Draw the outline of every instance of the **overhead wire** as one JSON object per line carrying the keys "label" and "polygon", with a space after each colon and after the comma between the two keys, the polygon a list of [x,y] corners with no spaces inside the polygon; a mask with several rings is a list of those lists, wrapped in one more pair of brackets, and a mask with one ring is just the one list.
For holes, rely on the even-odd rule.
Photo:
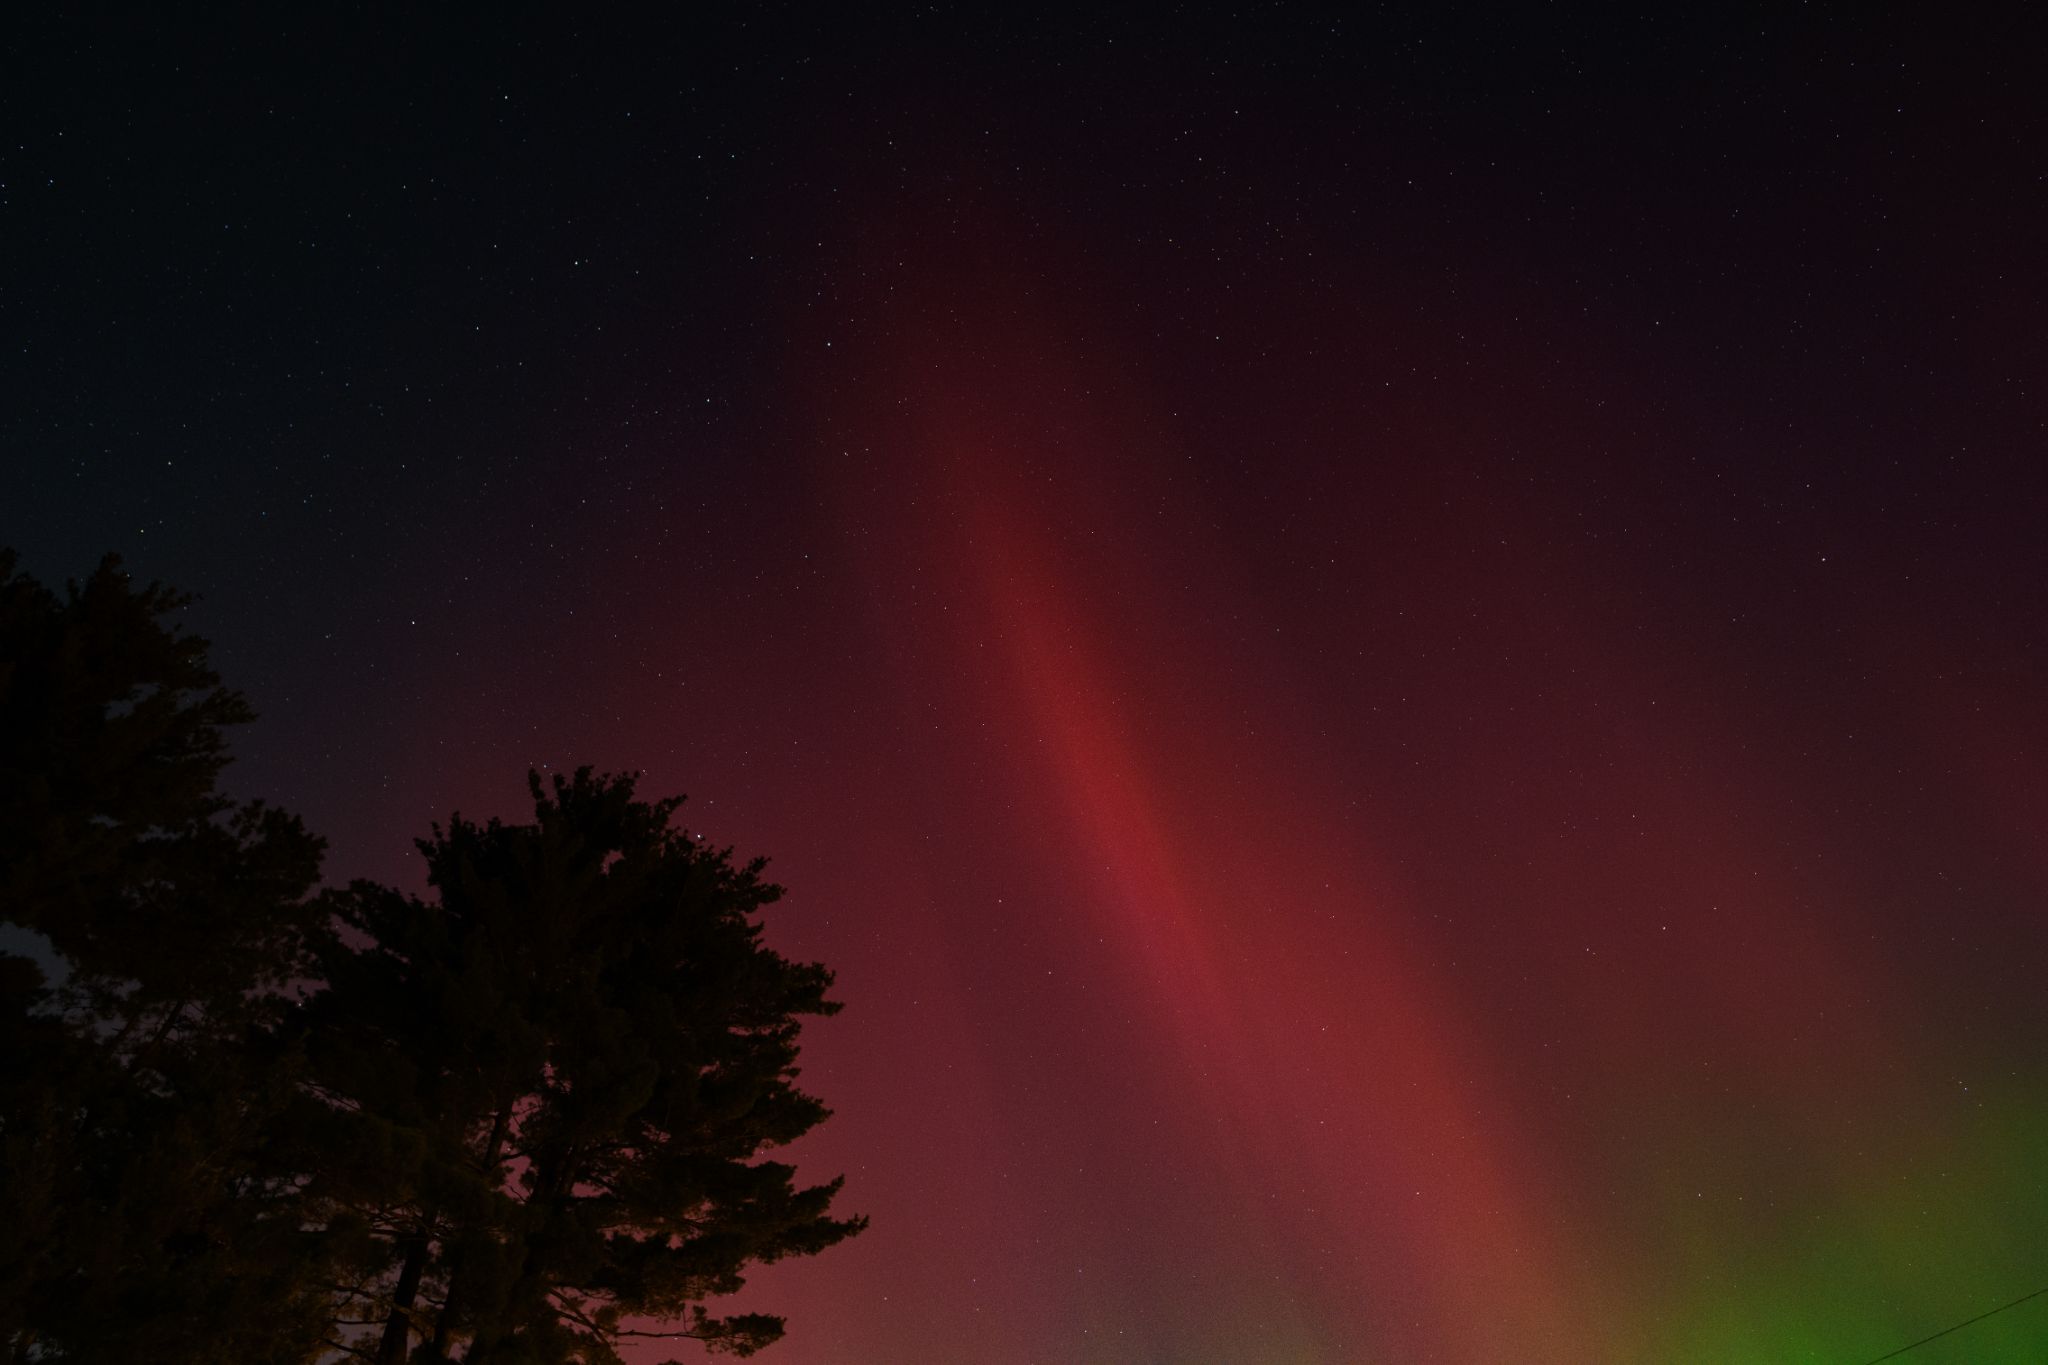
{"label": "overhead wire", "polygon": [[2015,1300],[1977,1315],[1919,1340],[1863,1363],[1863,1365],[1880,1365],[1945,1336],[2048,1294],[2047,1285]]}

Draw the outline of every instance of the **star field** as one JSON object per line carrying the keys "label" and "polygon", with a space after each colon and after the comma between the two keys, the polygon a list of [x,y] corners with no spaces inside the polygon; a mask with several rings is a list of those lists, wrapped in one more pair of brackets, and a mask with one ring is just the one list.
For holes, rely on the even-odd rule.
{"label": "star field", "polygon": [[[614,30],[560,17],[30,19],[5,60],[0,178],[0,537],[46,580],[85,572],[103,551],[202,595],[191,619],[263,718],[240,736],[230,786],[293,808],[330,839],[329,876],[418,881],[410,840],[445,815],[515,812],[526,766],[640,768],[710,838],[775,858],[777,942],[835,967],[846,1012],[807,1031],[805,1083],[837,1112],[795,1152],[874,1226],[828,1255],[764,1270],[741,1298],[790,1317],[780,1363],[1860,1362],[2041,1286],[2048,1059],[2039,984],[2048,965],[2048,593],[2043,593],[2041,36],[2018,10],[1952,19],[1808,7],[1785,17],[1327,16],[1260,6],[1232,16],[737,13]],[[1925,1360],[2034,1361],[2048,1332],[2038,1301],[1946,1339]]]}

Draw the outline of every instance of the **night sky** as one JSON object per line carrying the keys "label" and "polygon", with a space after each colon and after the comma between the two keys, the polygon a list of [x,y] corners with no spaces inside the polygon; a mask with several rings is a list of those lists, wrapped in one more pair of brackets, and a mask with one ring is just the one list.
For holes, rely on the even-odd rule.
{"label": "night sky", "polygon": [[[2048,110],[2035,85],[2047,50],[2019,7],[1819,6],[1745,18],[1710,4],[1627,18],[1109,9],[1069,19],[851,7],[835,22],[768,8],[643,28],[556,17],[12,16],[0,94],[0,536],[46,581],[85,573],[105,550],[202,596],[188,618],[263,718],[239,734],[230,789],[294,808],[330,840],[328,875],[420,883],[410,841],[438,817],[520,814],[527,766],[644,770],[647,793],[688,792],[690,828],[774,861],[773,941],[836,968],[846,1012],[807,1030],[805,1082],[837,1111],[795,1154],[874,1227],[842,1248],[758,1273],[740,1303],[790,1316],[778,1365],[1860,1363],[2048,1284],[2048,330]],[[2048,1297],[1913,1352],[1916,1364],[2038,1362],[2048,1350]]]}

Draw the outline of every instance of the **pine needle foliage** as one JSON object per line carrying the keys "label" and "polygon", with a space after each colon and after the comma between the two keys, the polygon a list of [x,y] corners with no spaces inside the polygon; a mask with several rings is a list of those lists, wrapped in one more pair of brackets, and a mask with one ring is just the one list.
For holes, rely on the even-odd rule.
{"label": "pine needle foliage", "polygon": [[9,931],[0,959],[0,1347],[15,1361],[300,1362],[319,1350],[327,1322],[322,1241],[307,1234],[296,1173],[275,1164],[277,1127],[299,1093],[295,1057],[279,1032],[328,919],[313,893],[323,845],[293,817],[259,803],[235,804],[216,789],[227,755],[226,728],[251,719],[250,708],[208,666],[205,642],[176,624],[189,599],[157,584],[138,584],[112,556],[60,593],[18,571],[13,554],[0,550],[0,921]]}
{"label": "pine needle foliage", "polygon": [[637,1336],[689,1337],[744,1356],[781,1336],[781,1320],[765,1315],[712,1316],[703,1301],[740,1289],[745,1267],[818,1252],[861,1230],[865,1220],[832,1216],[840,1181],[801,1187],[793,1166],[761,1156],[817,1126],[829,1111],[796,1085],[801,1020],[836,1012],[825,967],[789,961],[764,943],[759,912],[781,896],[758,861],[742,863],[673,826],[680,799],[640,800],[633,778],[582,771],[546,781],[531,773],[532,824],[453,820],[421,843],[432,895],[424,899],[361,883],[335,901],[344,930],[322,965],[328,990],[308,1006],[308,1039],[334,1142],[359,1158],[316,1192],[357,1210],[370,1234],[366,1300],[385,1315],[374,1358],[502,1363],[615,1362],[620,1341]]}

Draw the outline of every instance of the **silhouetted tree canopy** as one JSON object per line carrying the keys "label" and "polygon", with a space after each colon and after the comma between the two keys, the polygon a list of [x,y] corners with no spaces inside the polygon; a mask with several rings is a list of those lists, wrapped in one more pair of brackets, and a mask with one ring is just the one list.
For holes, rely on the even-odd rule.
{"label": "silhouetted tree canopy", "polygon": [[137,586],[110,557],[86,582],[51,592],[0,551],[0,913],[15,951],[0,951],[0,1340],[15,1361],[454,1361],[508,1365],[617,1361],[622,1339],[666,1336],[746,1355],[782,1335],[777,1317],[711,1314],[703,1301],[738,1289],[747,1266],[821,1251],[865,1226],[830,1210],[840,1182],[808,1186],[763,1153],[812,1129],[829,1111],[796,1087],[800,1021],[837,1010],[824,967],[788,961],[763,943],[759,912],[782,894],[761,872],[673,826],[680,799],[641,800],[630,776],[530,777],[532,824],[453,820],[424,841],[429,897],[369,884],[317,891],[322,845],[290,815],[220,795],[226,728],[251,716],[206,663],[206,644],[172,623],[187,600],[157,585]]}
{"label": "silhouetted tree canopy", "polygon": [[445,1358],[462,1342],[467,1361],[609,1361],[631,1318],[683,1319],[664,1331],[746,1354],[781,1335],[779,1319],[709,1317],[699,1301],[738,1289],[745,1265],[820,1251],[864,1225],[828,1214],[838,1183],[801,1189],[790,1166],[755,1158],[822,1122],[827,1109],[794,1086],[800,1017],[835,1012],[822,966],[792,963],[762,944],[756,912],[781,894],[748,865],[671,827],[678,800],[639,801],[632,779],[581,772],[547,782],[532,774],[533,824],[453,822],[420,843],[434,896],[426,901],[362,883],[334,901],[346,930],[322,964],[328,990],[307,1006],[314,1074],[333,1105],[336,1140],[371,1157],[324,1195],[357,1206],[387,1247],[388,1262],[367,1299],[388,1312],[379,1359],[407,1359],[400,1338],[423,1337],[429,1359]]}
{"label": "silhouetted tree canopy", "polygon": [[272,1165],[273,1123],[293,1103],[294,1065],[276,1030],[290,1011],[286,984],[305,975],[329,915],[313,898],[322,845],[293,818],[257,803],[234,805],[215,788],[227,755],[223,727],[250,719],[249,709],[206,665],[206,644],[166,621],[186,600],[158,585],[137,586],[111,557],[60,595],[17,571],[13,554],[0,551],[0,919],[47,942],[43,959],[0,954],[0,1330],[18,1360],[303,1361],[321,1342],[325,1311],[318,1240],[307,1236],[294,1173]]}

